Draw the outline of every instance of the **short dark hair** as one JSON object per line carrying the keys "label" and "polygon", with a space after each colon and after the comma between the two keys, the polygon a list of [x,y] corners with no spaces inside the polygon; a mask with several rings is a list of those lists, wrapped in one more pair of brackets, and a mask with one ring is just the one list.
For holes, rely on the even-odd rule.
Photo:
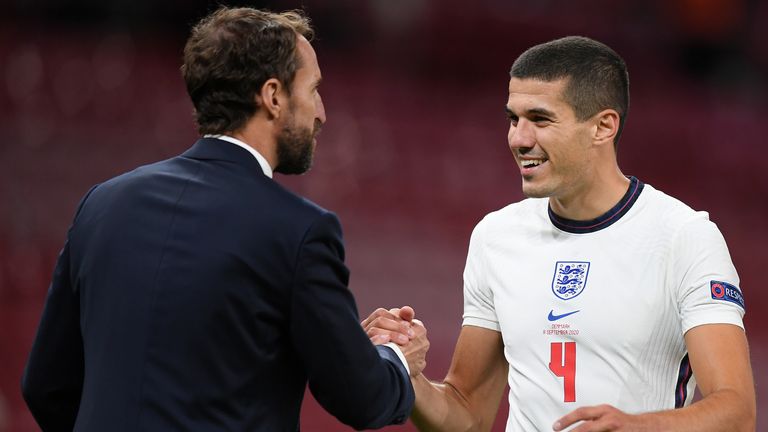
{"label": "short dark hair", "polygon": [[258,108],[255,96],[268,79],[275,78],[282,82],[289,94],[296,70],[301,66],[296,47],[299,34],[311,41],[313,32],[308,19],[301,11],[291,11],[276,13],[249,8],[235,8],[221,7],[195,25],[185,46],[181,71],[194,106],[198,129],[201,134],[221,134],[238,130],[255,114]]}
{"label": "short dark hair", "polygon": [[584,121],[604,109],[609,108],[616,110],[620,118],[619,128],[613,144],[617,144],[626,119],[629,107],[629,78],[625,62],[617,53],[604,44],[589,38],[578,36],[570,36],[531,47],[515,60],[510,72],[511,77],[522,79],[536,79],[549,82],[565,78],[569,79],[563,93],[564,99],[572,108],[579,121]]}

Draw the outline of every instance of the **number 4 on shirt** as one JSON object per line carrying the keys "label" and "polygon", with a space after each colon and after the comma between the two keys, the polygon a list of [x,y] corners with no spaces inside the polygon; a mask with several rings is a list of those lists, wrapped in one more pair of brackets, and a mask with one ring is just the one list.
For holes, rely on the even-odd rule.
{"label": "number 4 on shirt", "polygon": [[576,352],[576,342],[553,342],[551,345],[551,354],[549,368],[555,375],[564,379],[564,402],[576,402],[575,392]]}

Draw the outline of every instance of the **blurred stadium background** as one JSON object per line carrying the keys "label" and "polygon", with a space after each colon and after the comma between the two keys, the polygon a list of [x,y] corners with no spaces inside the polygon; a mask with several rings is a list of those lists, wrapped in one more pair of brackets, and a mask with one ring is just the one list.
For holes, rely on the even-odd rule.
{"label": "blurred stadium background", "polygon": [[[445,375],[462,319],[461,276],[470,231],[484,214],[521,198],[518,174],[506,145],[507,122],[503,111],[509,67],[516,56],[532,44],[571,34],[588,35],[609,44],[626,59],[631,74],[632,104],[619,152],[623,170],[701,210],[707,210],[724,234],[741,277],[748,307],[746,321],[758,391],[758,430],[768,430],[768,331],[766,277],[768,233],[768,150],[766,140],[768,109],[768,2],[753,0],[657,0],[653,1],[491,0],[287,0],[224,3],[281,9],[304,7],[317,25],[318,37],[315,43],[324,77],[323,95],[329,120],[320,138],[315,167],[306,177],[276,179],[339,214],[344,225],[352,284],[362,316],[378,306],[412,305],[427,325],[432,344],[427,375],[438,380]],[[190,146],[197,136],[179,72],[181,50],[190,25],[217,6],[210,1],[88,0],[0,0],[0,253],[0,432],[38,430],[19,396],[19,379],[35,330],[55,260],[79,197],[92,185],[139,165],[175,155]],[[308,397],[301,422],[304,431],[347,431]],[[502,431],[507,409],[504,401],[494,431]],[[416,430],[410,425],[390,430]]]}

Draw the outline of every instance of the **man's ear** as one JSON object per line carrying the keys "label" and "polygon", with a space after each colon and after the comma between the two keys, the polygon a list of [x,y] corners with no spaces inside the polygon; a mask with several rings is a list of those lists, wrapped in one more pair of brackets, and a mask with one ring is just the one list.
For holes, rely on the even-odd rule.
{"label": "man's ear", "polygon": [[592,140],[597,144],[605,144],[607,143],[612,145],[618,132],[620,123],[620,118],[618,112],[612,109],[607,109],[596,114]]}
{"label": "man's ear", "polygon": [[257,105],[264,109],[269,119],[275,119],[279,118],[281,113],[285,108],[287,101],[285,98],[285,89],[282,83],[275,78],[270,78],[264,83],[259,92],[255,95]]}

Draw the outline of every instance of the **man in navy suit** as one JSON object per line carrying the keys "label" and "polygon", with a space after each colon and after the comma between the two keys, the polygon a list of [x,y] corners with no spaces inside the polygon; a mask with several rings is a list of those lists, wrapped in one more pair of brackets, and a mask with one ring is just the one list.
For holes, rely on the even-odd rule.
{"label": "man in navy suit", "polygon": [[136,169],[92,188],[81,201],[56,267],[39,328],[23,378],[23,394],[32,413],[44,431],[296,431],[306,382],[318,401],[339,420],[358,429],[377,428],[406,421],[415,398],[409,376],[421,373],[428,344],[425,330],[418,322],[403,330],[412,341],[401,349],[384,338],[369,338],[362,329],[348,282],[340,226],[335,215],[284,189],[271,179],[273,171],[289,174],[305,173],[311,163],[316,137],[326,117],[318,90],[321,74],[310,42],[312,31],[305,16],[294,12],[275,14],[248,8],[222,8],[196,25],[185,47],[183,73],[203,138],[178,157]]}

